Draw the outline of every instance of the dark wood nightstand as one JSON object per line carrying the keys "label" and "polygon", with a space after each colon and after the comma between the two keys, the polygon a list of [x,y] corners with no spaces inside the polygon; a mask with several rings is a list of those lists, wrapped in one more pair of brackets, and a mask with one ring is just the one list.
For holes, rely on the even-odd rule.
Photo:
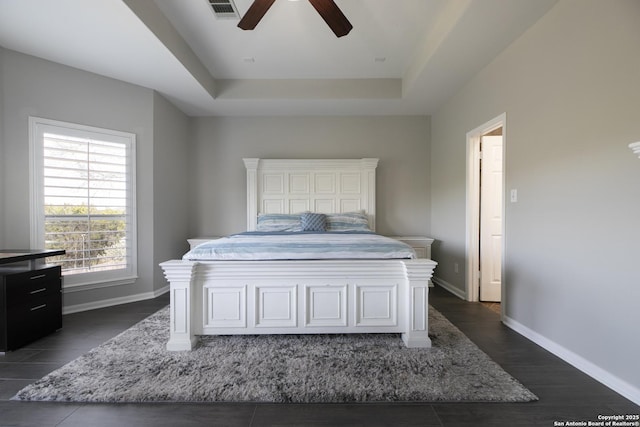
{"label": "dark wood nightstand", "polygon": [[64,254],[65,250],[0,250],[0,353],[16,349],[57,330],[62,327],[62,280],[60,267],[44,264],[44,258]]}

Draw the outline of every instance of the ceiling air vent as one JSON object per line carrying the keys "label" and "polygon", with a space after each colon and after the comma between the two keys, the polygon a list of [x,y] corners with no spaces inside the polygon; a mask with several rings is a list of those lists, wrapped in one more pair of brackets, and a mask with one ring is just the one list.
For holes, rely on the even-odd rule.
{"label": "ceiling air vent", "polygon": [[217,18],[239,18],[236,6],[233,2],[233,0],[208,0]]}

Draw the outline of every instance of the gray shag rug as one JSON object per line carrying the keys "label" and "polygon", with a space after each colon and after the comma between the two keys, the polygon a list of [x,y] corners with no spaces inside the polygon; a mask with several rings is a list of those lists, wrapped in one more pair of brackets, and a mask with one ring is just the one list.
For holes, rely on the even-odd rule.
{"label": "gray shag rug", "polygon": [[537,400],[536,396],[503,370],[435,309],[430,308],[430,329],[433,345],[431,349],[407,349],[398,334],[318,335],[211,336],[201,337],[199,346],[192,352],[169,352],[165,350],[169,326],[169,309],[164,308],[117,336],[18,392],[14,400],[81,402],[277,402],[281,403],[372,402],[520,402]]}

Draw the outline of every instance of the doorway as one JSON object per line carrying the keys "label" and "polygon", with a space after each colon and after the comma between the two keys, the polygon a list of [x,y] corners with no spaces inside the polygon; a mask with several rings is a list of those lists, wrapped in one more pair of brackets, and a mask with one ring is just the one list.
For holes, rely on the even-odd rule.
{"label": "doorway", "polygon": [[506,136],[506,114],[502,115],[467,133],[467,157],[468,161],[467,184],[467,281],[466,285],[467,299],[471,301],[501,302],[503,298],[504,241],[504,175],[503,171]]}

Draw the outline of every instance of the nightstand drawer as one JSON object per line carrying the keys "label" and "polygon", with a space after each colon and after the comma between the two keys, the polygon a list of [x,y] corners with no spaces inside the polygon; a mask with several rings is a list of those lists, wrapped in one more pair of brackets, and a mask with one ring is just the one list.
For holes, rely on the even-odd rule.
{"label": "nightstand drawer", "polygon": [[52,267],[52,268],[28,271],[11,275],[6,277],[6,292],[7,300],[14,304],[20,304],[24,301],[28,301],[41,295],[48,295],[60,292],[61,286],[60,271],[60,267]]}
{"label": "nightstand drawer", "polygon": [[6,350],[13,350],[29,343],[49,333],[56,331],[62,327],[61,304],[61,296],[54,298],[37,298],[32,304],[19,306],[17,307],[13,306],[7,310],[7,314],[11,327],[7,329],[7,341]]}
{"label": "nightstand drawer", "polygon": [[391,236],[392,238],[403,242],[411,246],[415,251],[418,258],[431,259],[431,246],[434,240],[434,239],[426,237],[420,236]]}
{"label": "nightstand drawer", "polygon": [[52,310],[60,312],[62,296],[59,291],[56,295],[49,295],[42,293],[32,296],[27,300],[13,301],[6,308],[8,318],[16,321],[20,321],[34,317],[39,317],[41,313],[47,313]]}
{"label": "nightstand drawer", "polygon": [[213,237],[205,237],[191,238],[187,239],[188,242],[190,246],[190,250],[193,249],[199,245],[203,243],[205,243],[212,240],[216,240],[220,238],[219,236],[215,236]]}

